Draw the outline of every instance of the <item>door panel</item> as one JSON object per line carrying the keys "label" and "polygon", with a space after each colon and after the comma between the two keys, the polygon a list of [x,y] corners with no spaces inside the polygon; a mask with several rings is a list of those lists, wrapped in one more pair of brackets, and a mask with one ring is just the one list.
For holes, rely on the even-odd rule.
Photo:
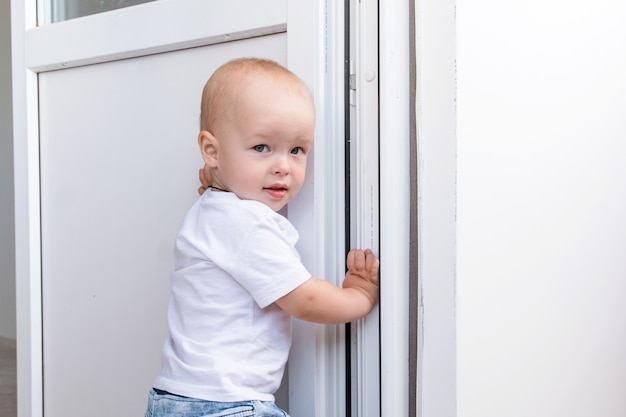
{"label": "door panel", "polygon": [[197,197],[197,170],[202,164],[196,141],[198,129],[200,94],[206,79],[223,62],[239,56],[262,56],[286,63],[286,33],[160,54],[39,74],[40,126],[44,388],[45,417],[132,415],[142,415],[151,383],[159,371],[161,346],[166,332],[166,309],[174,239],[184,213]]}
{"label": "door panel", "polygon": [[[287,0],[228,0],[177,0],[173,1],[155,1],[141,5],[83,17],[53,24],[39,25],[33,21],[34,26],[25,32],[24,62],[29,69],[39,72],[93,64],[220,43],[276,33],[285,33],[287,25]],[[38,21],[44,21],[46,17],[41,15]]]}

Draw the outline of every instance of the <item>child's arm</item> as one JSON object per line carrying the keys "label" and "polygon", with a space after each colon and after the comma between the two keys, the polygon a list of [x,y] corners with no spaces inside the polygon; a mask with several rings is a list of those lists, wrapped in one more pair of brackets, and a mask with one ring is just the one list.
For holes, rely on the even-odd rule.
{"label": "child's arm", "polygon": [[337,324],[349,322],[363,317],[371,311],[377,302],[379,292],[378,277],[379,262],[370,249],[365,250],[351,250],[347,257],[347,270],[342,289],[324,280],[311,278],[303,284],[275,302],[291,315],[299,319],[318,323],[331,324]]}

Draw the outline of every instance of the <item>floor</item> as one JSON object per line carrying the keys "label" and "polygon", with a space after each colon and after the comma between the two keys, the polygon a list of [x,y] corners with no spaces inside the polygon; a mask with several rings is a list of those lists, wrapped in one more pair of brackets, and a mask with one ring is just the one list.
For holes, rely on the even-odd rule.
{"label": "floor", "polygon": [[17,417],[16,396],[16,348],[15,341],[7,338],[0,337],[0,417]]}

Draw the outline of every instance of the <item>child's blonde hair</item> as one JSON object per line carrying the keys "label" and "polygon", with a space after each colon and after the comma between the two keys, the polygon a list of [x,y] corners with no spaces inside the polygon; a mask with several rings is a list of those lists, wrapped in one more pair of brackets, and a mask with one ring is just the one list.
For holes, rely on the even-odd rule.
{"label": "child's blonde hair", "polygon": [[252,74],[263,75],[271,77],[283,77],[303,86],[303,81],[285,67],[271,60],[256,58],[240,58],[228,62],[217,69],[205,84],[202,95],[200,119],[200,129],[215,133],[218,127],[218,123],[229,119],[228,116],[232,109],[237,90],[245,87],[248,77]]}

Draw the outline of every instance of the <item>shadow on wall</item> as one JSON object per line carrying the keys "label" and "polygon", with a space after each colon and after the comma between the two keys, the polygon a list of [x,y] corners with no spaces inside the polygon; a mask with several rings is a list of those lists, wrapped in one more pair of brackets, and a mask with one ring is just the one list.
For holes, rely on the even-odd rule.
{"label": "shadow on wall", "polygon": [[0,416],[7,417],[17,417],[17,409],[16,404],[17,400],[16,377],[16,347],[15,340],[2,337],[0,337]]}
{"label": "shadow on wall", "polygon": [[10,16],[10,0],[0,0],[0,197],[0,249],[0,335],[12,339],[16,338],[15,289],[15,249],[14,232],[13,145],[12,119],[13,115],[12,108],[11,49]]}

